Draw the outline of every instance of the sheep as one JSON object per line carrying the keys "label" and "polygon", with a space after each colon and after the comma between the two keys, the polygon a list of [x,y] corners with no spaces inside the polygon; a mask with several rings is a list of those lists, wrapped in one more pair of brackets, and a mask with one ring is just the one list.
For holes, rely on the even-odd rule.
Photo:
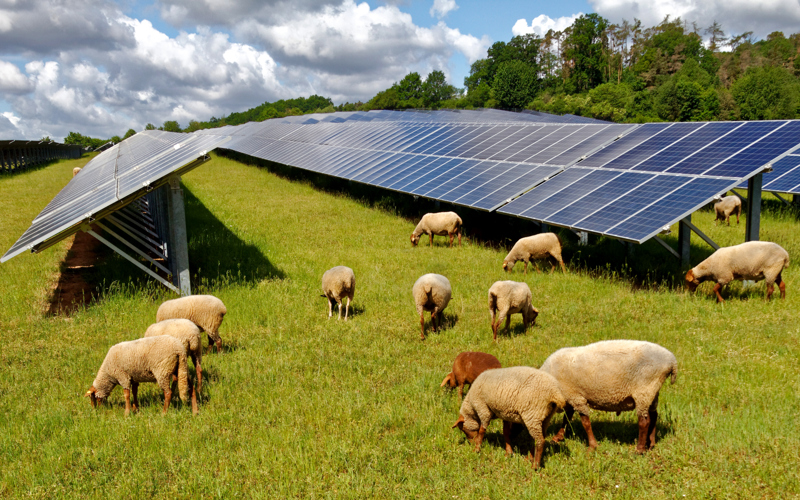
{"label": "sheep", "polygon": [[739,224],[739,218],[741,214],[742,207],[741,200],[737,195],[723,197],[717,196],[713,197],[716,201],[714,208],[716,213],[715,224],[716,226],[718,221],[725,221],[729,227],[730,225],[730,216],[735,213],[736,217],[737,225]]}
{"label": "sheep", "polygon": [[650,342],[630,340],[608,340],[580,347],[571,347],[559,349],[548,357],[540,369],[554,376],[567,402],[563,426],[554,438],[554,443],[563,439],[566,428],[576,409],[580,415],[582,424],[587,434],[590,452],[597,448],[597,442],[592,431],[589,415],[590,409],[617,412],[637,410],[639,434],[636,450],[639,454],[655,446],[658,396],[663,383],[668,376],[674,385],[677,374],[677,360],[669,350]]}
{"label": "sheep", "polygon": [[418,245],[422,233],[429,235],[429,241],[431,248],[434,235],[450,236],[450,246],[452,249],[454,237],[457,233],[458,237],[459,247],[461,246],[461,237],[462,219],[454,212],[441,212],[439,213],[427,213],[422,218],[411,235],[411,241],[414,247]]}
{"label": "sheep", "polygon": [[789,266],[789,255],[780,245],[771,242],[752,241],[733,246],[718,248],[712,255],[696,266],[688,271],[685,277],[687,289],[691,292],[696,291],[698,285],[704,281],[715,281],[714,291],[720,303],[724,301],[720,293],[722,287],[734,280],[765,280],[767,287],[767,300],[771,300],[774,289],[774,283],[778,281],[781,298],[785,298],[785,283],[782,278],[782,270]]}
{"label": "sheep", "polygon": [[459,400],[463,399],[463,388],[466,383],[472,385],[475,379],[483,372],[488,369],[501,368],[501,364],[497,358],[490,354],[479,352],[462,352],[457,355],[452,366],[452,370],[444,379],[440,385],[441,388],[447,386],[451,388],[458,386]]}
{"label": "sheep", "polygon": [[160,322],[167,319],[188,319],[192,321],[207,333],[209,341],[209,350],[213,342],[216,344],[217,353],[221,351],[221,339],[218,332],[219,327],[223,320],[227,310],[221,300],[211,295],[193,295],[165,301],[158,309],[156,321]]}
{"label": "sheep", "polygon": [[[527,284],[513,281],[497,281],[490,288],[488,294],[488,300],[493,338],[496,342],[498,328],[503,319],[507,319],[505,328],[508,333],[511,314],[522,313],[524,326],[526,330],[534,323],[539,312],[531,303],[532,294]],[[495,322],[495,316],[498,311],[497,318]]]}
{"label": "sheep", "polygon": [[194,364],[197,378],[197,391],[200,392],[202,387],[202,370],[201,366],[202,358],[202,330],[195,324],[191,321],[186,319],[171,319],[155,323],[149,326],[145,332],[144,337],[150,337],[162,335],[168,335],[183,341]]}
{"label": "sheep", "polygon": [[431,321],[435,333],[437,330],[437,319],[438,321],[438,327],[441,328],[443,312],[450,300],[452,295],[450,283],[448,279],[442,275],[430,273],[422,276],[413,285],[412,292],[418,314],[420,315],[421,339],[425,340],[424,329],[424,311],[430,311],[431,315]]}
{"label": "sheep", "polygon": [[81,167],[75,167],[72,172],[74,178],[81,170]]}
{"label": "sheep", "polygon": [[527,274],[528,261],[542,259],[547,259],[551,264],[551,273],[555,268],[555,262],[559,263],[563,272],[566,272],[566,268],[562,259],[561,251],[562,247],[560,239],[555,233],[543,233],[519,239],[505,258],[503,262],[503,268],[506,272],[510,272],[513,268],[516,262],[522,260],[525,264],[524,272]]}
{"label": "sheep", "polygon": [[[171,401],[173,390],[169,385],[173,380],[177,380],[180,398],[186,403],[189,396],[189,389],[186,345],[182,341],[169,335],[161,335],[116,344],[110,348],[102,364],[92,385],[84,396],[90,398],[92,406],[96,408],[98,403],[102,403],[117,385],[122,385],[125,399],[125,416],[129,415],[131,408],[130,394],[133,393],[133,410],[138,412],[138,385],[143,382],[156,382],[163,391],[165,399],[163,413],[166,414]],[[197,414],[196,393],[192,387],[192,413]]]}
{"label": "sheep", "polygon": [[535,441],[536,447],[535,458],[532,451],[530,456],[534,469],[539,468],[544,448],[544,434],[554,413],[564,408],[566,402],[557,382],[551,375],[531,367],[518,366],[509,368],[498,368],[484,371],[476,378],[462,404],[458,420],[451,428],[458,427],[476,446],[475,451],[479,450],[489,423],[494,417],[502,419],[506,454],[512,454],[512,448],[510,442],[511,427],[514,422],[524,424]]}
{"label": "sheep", "polygon": [[355,277],[352,269],[345,266],[336,266],[325,272],[322,277],[322,287],[324,294],[322,296],[328,298],[329,310],[329,318],[332,317],[332,310],[334,302],[338,303],[339,309],[338,319],[341,319],[341,311],[343,298],[347,297],[347,302],[345,316],[345,320],[347,320],[351,301],[353,300],[355,288]]}

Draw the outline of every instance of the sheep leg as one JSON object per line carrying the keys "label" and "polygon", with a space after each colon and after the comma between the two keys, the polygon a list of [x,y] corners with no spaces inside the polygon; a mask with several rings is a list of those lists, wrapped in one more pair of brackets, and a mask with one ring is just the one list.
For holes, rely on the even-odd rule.
{"label": "sheep leg", "polygon": [[124,396],[125,400],[125,416],[127,417],[130,413],[131,408],[130,395],[130,389],[123,389]]}
{"label": "sheep leg", "polygon": [[779,272],[779,274],[776,281],[779,282],[779,287],[781,299],[785,299],[785,293],[786,285],[782,278],[781,274]]}
{"label": "sheep leg", "polygon": [[770,301],[771,299],[771,297],[774,291],[774,284],[772,283],[768,283],[766,289],[767,287],[767,300]]}
{"label": "sheep leg", "polygon": [[463,400],[463,384],[460,384],[458,387],[458,391],[460,400]]}
{"label": "sheep leg", "polygon": [[196,391],[194,386],[192,386],[191,391],[191,402],[193,415],[197,415],[199,411],[198,410]]}
{"label": "sheep leg", "polygon": [[210,333],[207,334],[208,342],[208,350],[210,353],[212,349],[215,342]]}
{"label": "sheep leg", "polygon": [[479,451],[486,432],[486,427],[482,425],[481,425],[475,439],[475,445],[476,443],[475,451],[477,452]]}
{"label": "sheep leg", "polygon": [[166,387],[168,388],[164,390],[164,394],[165,400],[163,410],[163,415],[166,415],[168,409],[171,401],[172,395],[173,392],[169,386]]}
{"label": "sheep leg", "polygon": [[524,274],[527,275],[527,268],[529,263],[526,259],[526,261],[524,261]]}
{"label": "sheep leg", "polygon": [[201,363],[197,356],[191,356],[196,369],[197,387],[197,391],[200,392],[202,387],[202,372]]}
{"label": "sheep leg", "polygon": [[139,384],[135,382],[132,382],[131,385],[133,400],[132,408],[134,412],[138,412],[139,405],[138,398],[138,390]]}
{"label": "sheep leg", "polygon": [[341,312],[342,307],[342,303],[341,301],[337,301],[338,307],[338,315],[337,320],[341,320],[342,317]]}
{"label": "sheep leg", "polygon": [[507,315],[506,318],[505,329],[505,333],[509,336],[510,322],[511,315]]}
{"label": "sheep leg", "polygon": [[454,239],[455,233],[451,233],[449,234],[450,242],[449,246],[451,249],[453,245],[453,241]]}
{"label": "sheep leg", "polygon": [[461,240],[462,236],[460,228],[458,232],[458,237],[459,247],[461,247]]}
{"label": "sheep leg", "polygon": [[532,450],[530,456],[534,469],[538,469],[541,465],[542,457],[545,445],[541,422],[537,422],[530,424],[526,423],[530,434],[535,439],[535,457]]}
{"label": "sheep leg", "polygon": [[638,423],[639,431],[638,440],[636,449],[636,453],[641,454],[646,451],[646,443],[649,431],[650,425],[650,418],[649,413],[640,413]]}
{"label": "sheep leg", "polygon": [[329,309],[329,320],[332,316],[332,313],[333,301],[330,297],[328,297]]}
{"label": "sheep leg", "polygon": [[425,340],[424,331],[424,311],[422,312],[420,312],[420,317],[421,335],[421,340]]}
{"label": "sheep leg", "polygon": [[503,434],[505,443],[505,447],[506,455],[509,456],[513,454],[513,449],[511,445],[511,435],[512,423],[504,420],[503,423]]}
{"label": "sheep leg", "polygon": [[658,416],[657,408],[651,408],[649,411],[649,424],[648,433],[649,443],[648,448],[651,449],[655,447],[656,441],[656,424]]}
{"label": "sheep leg", "polygon": [[216,349],[217,353],[220,353],[221,351],[221,339],[220,339],[216,341]]}
{"label": "sheep leg", "polygon": [[499,326],[506,317],[507,317],[505,313],[501,310],[497,316],[497,317],[496,323],[493,324],[493,340],[497,341],[497,331],[499,328]]}
{"label": "sheep leg", "polygon": [[714,287],[714,292],[716,293],[718,300],[719,304],[725,302],[720,293],[721,289],[722,289],[723,285],[719,283],[716,283]]}
{"label": "sheep leg", "polygon": [[565,435],[566,430],[569,423],[573,416],[574,412],[573,407],[568,404],[564,407],[565,414],[562,428],[558,432],[553,438],[553,442],[557,443],[563,440]]}
{"label": "sheep leg", "polygon": [[345,314],[345,320],[347,320],[348,319],[350,303],[350,297],[347,297],[347,302]]}
{"label": "sheep leg", "polygon": [[590,452],[596,449],[598,444],[593,433],[591,426],[590,420],[588,415],[581,414],[580,416],[582,424],[587,434],[589,448]]}
{"label": "sheep leg", "polygon": [[434,236],[432,232],[429,235],[429,242],[431,248],[432,246],[433,236]]}

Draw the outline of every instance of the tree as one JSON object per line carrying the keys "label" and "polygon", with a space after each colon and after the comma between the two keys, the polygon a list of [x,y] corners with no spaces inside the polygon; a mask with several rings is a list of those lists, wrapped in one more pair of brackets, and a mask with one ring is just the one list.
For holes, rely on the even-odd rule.
{"label": "tree", "polygon": [[428,107],[436,107],[437,104],[452,97],[456,92],[455,87],[447,83],[444,73],[438,69],[429,73],[422,87],[422,97],[424,104]]}
{"label": "tree", "polygon": [[607,43],[606,30],[609,22],[604,18],[594,13],[579,17],[572,25],[572,31],[565,41],[566,46],[565,55],[571,67],[568,83],[574,91],[581,92],[595,87],[603,82],[603,71],[605,67],[605,55]]}
{"label": "tree", "polygon": [[728,41],[723,30],[720,25],[715,19],[712,24],[704,30],[706,34],[710,35],[709,42],[709,49],[713,52],[717,51],[719,45],[727,45]]}
{"label": "tree", "polygon": [[781,67],[769,66],[749,68],[743,77],[736,81],[731,88],[731,92],[740,110],[741,117],[746,120],[787,119],[795,118],[797,115],[800,90],[798,89],[800,85],[790,71]]}
{"label": "tree", "polygon": [[136,131],[133,129],[129,129],[125,134],[123,138],[123,140],[128,138],[136,134]]}
{"label": "tree", "polygon": [[177,121],[165,121],[161,129],[165,131],[172,132],[181,132],[181,130],[180,126]]}
{"label": "tree", "polygon": [[401,101],[405,101],[421,99],[423,96],[423,82],[418,72],[411,72],[405,76],[402,80],[393,86],[396,89],[398,97]]}
{"label": "tree", "polygon": [[531,66],[521,61],[509,61],[500,65],[495,78],[493,88],[495,98],[499,102],[500,106],[506,109],[520,109],[526,107],[528,103],[534,99],[539,88],[539,80],[538,76]]}
{"label": "tree", "polygon": [[145,130],[155,130],[156,128],[152,123],[148,123],[145,128]]}

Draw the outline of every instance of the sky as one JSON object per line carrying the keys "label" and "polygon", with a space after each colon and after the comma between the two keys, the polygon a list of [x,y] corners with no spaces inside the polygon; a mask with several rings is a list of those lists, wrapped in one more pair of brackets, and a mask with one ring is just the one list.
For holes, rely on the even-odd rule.
{"label": "sky", "polygon": [[728,35],[752,31],[761,38],[774,31],[800,32],[800,0],[563,0],[559,1],[385,0],[0,0],[0,139],[37,139],[47,136],[61,142],[70,131],[101,138],[124,134],[128,129],[143,130],[146,124],[175,120],[184,128],[192,120],[204,121],[272,101],[316,94],[331,98],[334,103],[365,101],[414,70],[424,76],[433,70],[442,70],[452,84],[460,88],[472,62],[485,57],[490,44],[521,34],[567,28],[581,14],[596,12],[614,23],[638,18],[647,26],[655,25],[668,15],[706,26],[717,20]]}

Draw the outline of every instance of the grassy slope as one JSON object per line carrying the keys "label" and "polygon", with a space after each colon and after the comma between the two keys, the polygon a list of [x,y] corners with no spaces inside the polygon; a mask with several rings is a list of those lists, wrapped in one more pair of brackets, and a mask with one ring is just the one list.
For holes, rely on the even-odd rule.
{"label": "grassy slope", "polygon": [[[43,317],[39,307],[67,246],[63,244],[38,256],[22,256],[0,266],[0,360],[0,496],[184,497],[201,496],[498,498],[597,495],[604,497],[782,497],[800,494],[798,413],[800,329],[795,320],[799,293],[792,267],[786,274],[788,300],[765,303],[762,284],[748,292],[735,285],[725,306],[715,305],[707,283],[695,298],[665,287],[640,289],[608,272],[504,275],[500,266],[505,252],[467,242],[462,249],[410,247],[411,222],[349,198],[320,192],[305,183],[287,181],[267,171],[218,158],[185,177],[191,257],[197,290],[219,295],[230,311],[220,331],[229,351],[204,359],[207,376],[200,416],[192,418],[188,406],[177,404],[162,418],[156,385],[141,386],[142,412],[126,420],[119,388],[109,398],[113,406],[93,411],[83,396],[111,344],[140,336],[167,295],[118,258],[107,264],[106,276],[134,276],[134,281],[106,283],[102,301],[68,318]],[[437,387],[458,351],[477,350],[493,353],[506,365],[538,365],[556,348],[612,338],[633,338],[656,342],[673,351],[679,360],[678,384],[662,389],[658,448],[640,458],[633,453],[636,431],[633,414],[593,414],[599,450],[588,456],[582,429],[562,446],[547,448],[544,470],[534,473],[520,454],[504,457],[500,423],[494,423],[479,455],[450,425],[457,419],[459,401]],[[0,180],[0,204],[5,222],[0,246],[6,250],[69,177],[73,162],[62,162],[48,168]],[[485,292],[494,280],[527,279],[541,313],[536,327],[526,333],[515,316],[511,334],[492,343]],[[447,275],[455,293],[446,315],[451,326],[421,343],[410,290],[415,279],[428,271]],[[338,264],[351,266],[357,275],[356,314],[350,322],[328,321],[318,284],[323,271]],[[766,213],[762,220],[762,237],[782,243],[793,256],[800,255],[797,221],[785,213]],[[692,219],[722,245],[740,242],[744,228],[713,228],[711,212],[700,212]],[[649,258],[671,259],[652,242],[636,250]],[[625,252],[616,242],[600,242],[612,252]],[[530,449],[530,440],[517,438],[518,452]]]}

